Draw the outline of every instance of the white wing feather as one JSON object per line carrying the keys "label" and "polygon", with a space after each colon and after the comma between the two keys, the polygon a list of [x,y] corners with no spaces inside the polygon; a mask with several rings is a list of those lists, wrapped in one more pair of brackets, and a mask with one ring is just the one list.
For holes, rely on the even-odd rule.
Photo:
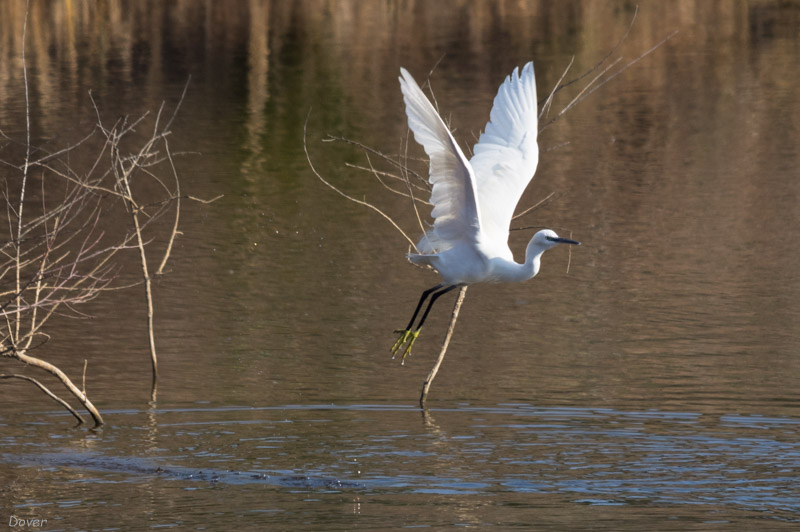
{"label": "white wing feather", "polygon": [[474,155],[470,162],[475,173],[478,193],[477,199],[484,249],[491,248],[501,255],[506,250],[511,219],[521,196],[534,174],[538,163],[537,129],[538,125],[538,106],[533,62],[524,65],[521,75],[516,67],[500,87],[494,100],[489,122],[474,148]]}
{"label": "white wing feather", "polygon": [[423,236],[419,246],[422,253],[441,252],[452,247],[459,241],[477,242],[481,226],[481,215],[477,203],[478,193],[475,176],[470,164],[443,121],[409,72],[401,67],[400,84],[405,103],[409,126],[417,142],[423,146],[430,160],[429,181],[432,185],[431,202],[434,206],[431,214],[434,219],[433,233]]}

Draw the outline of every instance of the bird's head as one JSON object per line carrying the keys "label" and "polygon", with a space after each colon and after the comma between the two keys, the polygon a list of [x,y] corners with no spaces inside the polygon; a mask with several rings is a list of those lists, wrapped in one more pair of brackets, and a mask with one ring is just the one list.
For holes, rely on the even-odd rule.
{"label": "bird's head", "polygon": [[559,237],[555,231],[548,229],[543,229],[545,230],[538,231],[532,238],[529,245],[529,249],[533,246],[544,251],[552,248],[559,244],[563,244],[580,245],[580,242],[560,237]]}

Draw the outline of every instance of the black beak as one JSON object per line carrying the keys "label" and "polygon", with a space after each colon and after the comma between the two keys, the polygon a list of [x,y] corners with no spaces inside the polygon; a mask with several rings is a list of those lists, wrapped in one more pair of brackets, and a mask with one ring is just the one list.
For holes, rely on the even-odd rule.
{"label": "black beak", "polygon": [[547,237],[547,240],[558,243],[565,244],[578,245],[582,244],[580,242],[565,238],[557,237]]}

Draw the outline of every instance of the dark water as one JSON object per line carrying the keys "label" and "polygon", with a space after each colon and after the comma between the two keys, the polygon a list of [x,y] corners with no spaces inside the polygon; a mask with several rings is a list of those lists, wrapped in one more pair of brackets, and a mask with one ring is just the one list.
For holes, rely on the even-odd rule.
{"label": "dark water", "polygon": [[[484,126],[497,85],[516,66],[534,59],[540,96],[552,87],[574,55],[570,78],[591,68],[626,32],[634,7],[607,2],[251,2],[237,3],[31,2],[27,42],[33,138],[55,148],[81,137],[94,125],[88,89],[108,118],[175,105],[190,75],[189,91],[173,128],[172,149],[189,153],[177,160],[185,190],[200,197],[225,196],[211,205],[186,204],[171,271],[156,282],[156,332],[161,364],[158,403],[148,406],[150,380],[143,300],[138,289],[110,294],[85,307],[94,320],[57,319],[40,354],[79,380],[88,359],[87,390],[108,421],[100,433],[72,427],[72,420],[26,382],[0,383],[0,518],[48,519],[46,529],[240,528],[381,529],[413,527],[584,529],[791,529],[800,519],[800,300],[798,208],[800,8],[792,2],[642,2],[630,36],[616,54],[624,65],[677,29],[678,36],[592,95],[541,134],[541,166],[521,204],[530,205],[555,192],[553,199],[518,224],[552,227],[585,243],[568,258],[565,249],[548,252],[540,276],[526,284],[470,287],[450,350],[430,393],[428,412],[416,408],[417,397],[445,332],[450,300],[433,313],[404,368],[390,359],[391,331],[405,324],[421,290],[438,281],[405,263],[406,240],[379,216],[332,193],[309,170],[302,148],[303,124],[308,116],[309,150],[319,171],[349,193],[375,202],[416,238],[415,217],[408,204],[355,166],[369,163],[353,145],[319,142],[329,134],[346,136],[396,156],[407,135],[397,76],[401,64],[421,79],[441,59],[431,79],[441,109],[465,147]],[[0,130],[17,138],[24,134],[24,96],[20,67],[23,2],[0,3]],[[512,249],[521,256],[531,231],[512,232]],[[3,359],[0,371],[45,376]],[[569,88],[555,110],[579,90]]]}
{"label": "dark water", "polygon": [[625,411],[608,408],[544,408],[522,403],[482,406],[454,403],[422,413],[413,407],[383,403],[366,405],[289,405],[258,407],[221,407],[165,408],[155,412],[108,411],[114,423],[98,435],[68,431],[62,419],[40,414],[35,422],[9,428],[11,435],[4,437],[2,458],[10,474],[9,490],[15,514],[46,516],[55,528],[195,527],[202,528],[277,526],[333,529],[465,526],[525,526],[567,528],[689,529],[717,522],[732,528],[775,528],[797,522],[798,505],[796,474],[800,448],[797,443],[800,420],[735,414],[714,415],[664,410]]}

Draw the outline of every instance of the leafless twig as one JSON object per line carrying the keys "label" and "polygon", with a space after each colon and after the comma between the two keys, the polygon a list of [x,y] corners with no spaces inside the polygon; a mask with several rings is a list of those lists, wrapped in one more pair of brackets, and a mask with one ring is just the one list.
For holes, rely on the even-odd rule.
{"label": "leafless twig", "polygon": [[43,392],[70,412],[77,420],[81,425],[85,422],[82,416],[78,412],[73,409],[71,405],[59,397],[47,388],[46,386],[36,379],[25,375],[15,374],[0,374],[0,379],[18,379],[27,381],[32,383],[38,387]]}
{"label": "leafless twig", "polygon": [[[0,132],[10,142],[0,163],[0,201],[5,202],[5,216],[0,216],[0,233],[8,238],[0,245],[0,362],[15,361],[44,371],[56,378],[91,415],[97,427],[103,424],[102,416],[88,396],[86,378],[88,361],[84,361],[81,389],[77,387],[65,372],[31,351],[40,350],[51,337],[44,329],[52,316],[88,317],[76,308],[108,291],[127,288],[114,282],[120,268],[113,260],[118,254],[133,249],[139,250],[143,280],[147,295],[148,326],[153,372],[153,400],[157,373],[150,269],[146,252],[156,237],[149,233],[154,223],[174,204],[175,218],[157,273],[163,272],[179,230],[181,199],[186,198],[206,203],[218,199],[204,200],[182,192],[178,172],[168,138],[171,126],[186,94],[186,86],[169,119],[163,123],[164,103],[153,117],[148,111],[133,118],[123,117],[108,125],[102,120],[99,105],[91,98],[97,122],[95,127],[78,141],[64,148],[50,151],[33,145],[25,47],[28,12],[27,5],[23,30],[22,64],[25,95],[25,141],[18,142]],[[70,155],[79,150],[83,153],[97,148],[88,171],[79,171],[70,165]],[[122,205],[131,217],[132,228],[119,228],[109,224],[107,217]],[[66,407],[78,418],[74,410],[36,379],[15,374],[3,377],[28,380]],[[153,134],[142,141],[132,134],[147,124],[147,120],[153,120]],[[164,196],[153,198],[149,187],[137,185],[141,181],[155,183]],[[38,183],[41,193],[40,201],[31,201],[28,189]],[[172,187],[161,177],[162,166],[167,165]]]}
{"label": "leafless twig", "polygon": [[318,172],[314,166],[308,151],[306,138],[308,118],[310,117],[310,110],[304,123],[303,134],[303,146],[307,161],[313,173],[327,186],[345,198],[356,203],[369,208],[373,210],[379,214],[391,224],[394,228],[400,232],[403,236],[416,251],[416,245],[400,227],[394,220],[378,208],[368,202],[352,197],[333,185]]}
{"label": "leafless twig", "polygon": [[437,374],[446,354],[450,341],[454,332],[457,319],[466,294],[468,286],[462,286],[459,291],[451,316],[450,322],[437,359],[423,384],[419,401],[420,407],[425,408],[426,399],[431,385]]}

